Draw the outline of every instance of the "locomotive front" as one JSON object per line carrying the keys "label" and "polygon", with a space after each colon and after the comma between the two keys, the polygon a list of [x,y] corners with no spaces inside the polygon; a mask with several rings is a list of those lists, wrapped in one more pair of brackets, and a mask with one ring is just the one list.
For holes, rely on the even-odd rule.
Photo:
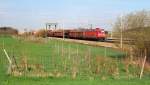
{"label": "locomotive front", "polygon": [[97,40],[104,41],[106,40],[106,36],[107,37],[105,32],[104,29],[96,28],[97,38]]}

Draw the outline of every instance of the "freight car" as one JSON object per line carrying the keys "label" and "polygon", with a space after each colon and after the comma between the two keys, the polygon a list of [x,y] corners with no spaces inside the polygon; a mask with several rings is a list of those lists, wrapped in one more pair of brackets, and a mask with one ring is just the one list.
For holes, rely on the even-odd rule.
{"label": "freight car", "polygon": [[106,33],[105,33],[104,29],[96,28],[94,29],[81,29],[67,30],[52,30],[54,31],[50,30],[48,32],[48,37],[63,37],[77,39],[93,40],[98,40],[105,41],[106,37]]}

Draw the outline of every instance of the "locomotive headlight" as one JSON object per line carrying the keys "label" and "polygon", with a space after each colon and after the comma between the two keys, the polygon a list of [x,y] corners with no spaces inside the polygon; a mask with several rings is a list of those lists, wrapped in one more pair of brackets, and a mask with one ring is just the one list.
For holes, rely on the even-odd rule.
{"label": "locomotive headlight", "polygon": [[104,31],[100,31],[103,33],[104,33]]}

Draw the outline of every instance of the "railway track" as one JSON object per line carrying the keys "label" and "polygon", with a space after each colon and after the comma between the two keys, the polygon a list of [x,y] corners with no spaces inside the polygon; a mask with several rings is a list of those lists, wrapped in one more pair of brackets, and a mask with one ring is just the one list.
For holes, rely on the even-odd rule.
{"label": "railway track", "polygon": [[63,40],[68,42],[78,43],[87,45],[96,46],[105,47],[114,48],[118,48],[114,43],[107,41],[106,42],[94,41],[83,40],[71,39],[65,38],[63,39],[63,38],[49,37],[49,39]]}
{"label": "railway track", "polygon": [[105,42],[113,43],[118,42],[120,42],[120,39],[118,38],[107,38],[107,40]]}

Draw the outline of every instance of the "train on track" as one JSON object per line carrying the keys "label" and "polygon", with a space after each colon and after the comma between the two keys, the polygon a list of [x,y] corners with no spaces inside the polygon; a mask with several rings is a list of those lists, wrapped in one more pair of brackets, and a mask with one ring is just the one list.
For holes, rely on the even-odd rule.
{"label": "train on track", "polygon": [[92,40],[105,41],[107,37],[107,33],[104,29],[98,28],[94,28],[96,29],[76,29],[62,30],[63,29],[55,30],[48,30],[47,35],[49,37],[57,37],[64,38],[62,37],[66,38],[77,39]]}

